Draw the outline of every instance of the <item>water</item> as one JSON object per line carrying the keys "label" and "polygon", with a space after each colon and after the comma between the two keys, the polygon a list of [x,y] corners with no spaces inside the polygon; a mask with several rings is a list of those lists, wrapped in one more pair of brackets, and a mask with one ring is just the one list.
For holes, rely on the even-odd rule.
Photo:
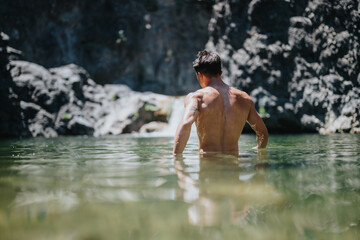
{"label": "water", "polygon": [[173,138],[165,137],[137,137],[129,136],[98,138],[75,137],[51,139],[8,140],[0,142],[0,239],[360,239],[360,135],[293,135],[271,136],[267,152],[251,150],[256,144],[254,135],[243,135],[239,141],[240,157],[219,154],[199,158],[196,138],[192,137],[182,157],[175,158],[171,155]]}

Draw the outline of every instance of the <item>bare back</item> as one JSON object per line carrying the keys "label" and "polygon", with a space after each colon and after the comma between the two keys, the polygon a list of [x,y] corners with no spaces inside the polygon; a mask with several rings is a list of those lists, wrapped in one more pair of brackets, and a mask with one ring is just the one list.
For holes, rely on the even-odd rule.
{"label": "bare back", "polygon": [[224,84],[224,85],[216,87],[209,86],[196,92],[195,94],[199,94],[199,113],[195,123],[196,123],[199,140],[199,152],[238,152],[238,141],[249,114],[252,102],[249,96],[244,92],[228,86]]}
{"label": "bare back", "polygon": [[178,154],[182,153],[190,136],[191,126],[195,121],[199,139],[199,152],[203,153],[207,152],[238,153],[238,141],[244,126],[247,121],[254,131],[255,131],[258,145],[254,148],[265,148],[268,140],[268,133],[265,125],[255,108],[254,104],[249,95],[244,92],[228,86],[220,80],[212,83],[194,93],[189,93],[185,99],[185,109],[182,118],[175,133],[173,153]]}

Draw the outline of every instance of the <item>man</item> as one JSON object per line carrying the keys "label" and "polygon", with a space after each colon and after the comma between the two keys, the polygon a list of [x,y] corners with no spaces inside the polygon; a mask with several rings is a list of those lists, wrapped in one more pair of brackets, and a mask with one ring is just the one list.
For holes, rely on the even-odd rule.
{"label": "man", "polygon": [[234,154],[238,154],[238,140],[247,121],[255,132],[257,137],[257,146],[254,148],[265,148],[268,140],[268,132],[266,127],[260,116],[256,110],[253,102],[248,94],[244,92],[231,87],[224,83],[221,78],[222,71],[221,68],[221,59],[217,54],[203,50],[199,52],[193,64],[199,82],[202,88],[194,93],[188,94],[185,99],[185,110],[176,132],[173,153],[176,154],[181,154],[185,147],[189,137],[191,129],[191,125],[195,122],[197,127],[199,142],[199,153],[216,152]]}

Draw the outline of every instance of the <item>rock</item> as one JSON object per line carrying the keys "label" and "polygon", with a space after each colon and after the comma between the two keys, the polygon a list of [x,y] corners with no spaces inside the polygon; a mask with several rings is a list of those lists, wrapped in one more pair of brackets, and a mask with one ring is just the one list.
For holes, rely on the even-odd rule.
{"label": "rock", "polygon": [[156,132],[160,131],[164,129],[169,125],[165,122],[153,121],[152,122],[145,124],[140,128],[139,133],[145,133]]}
{"label": "rock", "polygon": [[3,2],[1,6],[0,22],[4,22],[3,30],[16,40],[17,48],[23,50],[28,61],[37,63],[47,68],[55,66],[61,66],[68,63],[75,63],[86,68],[99,84],[111,84],[116,83],[129,85],[133,90],[150,91],[171,94],[184,94],[189,90],[195,90],[198,86],[191,66],[195,53],[202,49],[208,38],[207,29],[212,10],[213,1],[137,0],[101,0],[94,2],[86,2],[79,0],[74,0],[71,4],[59,1],[44,4],[42,0],[33,0],[31,3],[27,1]]}
{"label": "rock", "polygon": [[312,23],[310,19],[306,17],[295,16],[290,18],[290,26],[294,28],[305,29],[309,30],[312,26]]}
{"label": "rock", "polygon": [[332,117],[329,121],[325,126],[324,128],[320,129],[320,133],[324,134],[340,132],[338,133],[348,133],[351,131],[352,127],[352,118],[343,116],[341,116],[335,119],[333,118]]}
{"label": "rock", "polygon": [[22,99],[21,104],[21,110],[31,135],[35,137],[37,136],[52,137],[59,135],[92,135],[99,136],[112,134],[113,135],[124,133],[138,132],[143,125],[152,121],[167,122],[171,111],[171,97],[148,92],[144,93],[133,92],[127,86],[121,85],[107,85],[103,87],[93,82],[89,77],[88,73],[82,68],[72,64],[48,70],[36,64],[24,61],[10,61],[12,78],[16,86],[15,93]]}
{"label": "rock", "polygon": [[[158,121],[167,122],[169,118],[171,111],[172,97],[151,93],[139,93],[131,91],[124,86],[114,85],[108,85],[104,88],[109,92],[111,92],[111,102],[107,102],[106,111],[101,121],[96,124],[96,128],[95,135],[97,136],[113,134],[114,135],[122,133],[127,133],[138,132],[143,125],[152,121]],[[112,96],[120,96],[119,98],[115,98]]]}
{"label": "rock", "polygon": [[83,99],[84,98],[83,93],[83,87],[89,77],[89,74],[82,68],[81,67],[74,64],[71,64],[67,65],[56,68],[49,69],[49,70],[52,74],[57,76],[61,79],[65,80],[69,86],[74,92],[75,96],[79,99]]}
{"label": "rock", "polygon": [[69,122],[67,126],[67,127],[72,135],[93,135],[94,131],[94,128],[92,124],[83,117],[78,116],[74,116]]}
{"label": "rock", "polygon": [[0,32],[0,36],[1,42],[5,43],[3,44],[8,44],[9,40],[10,39],[8,35],[3,32]]}
{"label": "rock", "polygon": [[323,125],[323,124],[319,119],[312,115],[312,116],[305,114],[301,117],[301,120],[300,120],[303,127],[303,128],[312,130],[314,129],[318,132]]}
{"label": "rock", "polygon": [[[258,0],[246,1],[234,0],[218,3],[221,8],[215,8],[209,27],[210,38],[206,46],[210,50],[222,53],[225,79],[234,86],[249,93],[253,99],[257,108],[262,114],[270,132],[288,132],[292,131],[303,132],[354,132],[360,119],[359,108],[360,94],[353,94],[360,88],[359,79],[359,46],[360,29],[353,26],[359,26],[360,18],[356,1],[337,0],[333,3],[326,1],[316,1]],[[232,23],[236,26],[240,25],[236,34],[229,34],[235,30],[231,25],[223,23]],[[226,39],[221,42],[217,39]]]}
{"label": "rock", "polygon": [[58,136],[57,132],[54,129],[54,116],[43,109],[39,106],[33,103],[29,103],[22,101],[21,101],[20,105],[22,109],[22,112],[26,122],[28,128],[30,132],[33,137],[54,137]]}
{"label": "rock", "polygon": [[41,66],[36,64],[24,61],[11,61],[9,65],[11,70],[12,79],[16,86],[14,90],[16,94],[26,101],[35,103],[42,106],[46,111],[53,113],[57,112],[61,106],[67,102],[70,94],[63,79],[57,76],[53,76],[48,70]]}
{"label": "rock", "polygon": [[[21,60],[9,60],[6,54],[6,38],[3,34],[5,50],[1,56],[3,60],[3,72],[5,84],[0,89],[4,94],[5,109],[1,110],[0,125],[3,129],[0,136],[12,136],[55,137],[61,135],[102,135],[138,132],[143,125],[153,121],[167,123],[171,110],[172,97],[147,92],[141,93],[132,91],[129,87],[122,85],[108,85],[102,86],[95,83],[84,69],[79,66],[73,64],[47,69],[37,64]],[[11,122],[13,115],[18,117],[15,121]],[[147,128],[151,131],[151,124]],[[14,129],[19,131],[9,132]]]}
{"label": "rock", "polygon": [[31,136],[31,134],[26,126],[26,119],[22,116],[19,96],[15,92],[16,87],[12,79],[9,69],[8,64],[10,59],[12,59],[11,55],[12,54],[8,52],[9,48],[8,44],[9,42],[9,37],[4,33],[0,31],[0,103],[1,101],[0,110],[0,137],[26,137]]}

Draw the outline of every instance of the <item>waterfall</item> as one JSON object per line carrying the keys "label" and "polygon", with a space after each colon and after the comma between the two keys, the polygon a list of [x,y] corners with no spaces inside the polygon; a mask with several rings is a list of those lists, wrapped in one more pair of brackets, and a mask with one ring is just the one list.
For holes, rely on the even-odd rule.
{"label": "waterfall", "polygon": [[184,111],[184,103],[185,97],[181,97],[175,99],[172,104],[172,109],[168,124],[168,125],[166,128],[159,132],[165,135],[171,136],[175,136],[176,130],[179,123],[181,119],[182,115]]}
{"label": "waterfall", "polygon": [[[177,97],[179,98],[175,98],[172,104],[172,109],[170,117],[168,122],[168,126],[162,130],[157,132],[142,134],[142,136],[161,137],[174,137],[176,132],[177,127],[181,119],[182,115],[184,111],[184,103],[185,97]],[[191,136],[195,134],[196,134],[196,128],[195,124],[193,124],[191,134]]]}

